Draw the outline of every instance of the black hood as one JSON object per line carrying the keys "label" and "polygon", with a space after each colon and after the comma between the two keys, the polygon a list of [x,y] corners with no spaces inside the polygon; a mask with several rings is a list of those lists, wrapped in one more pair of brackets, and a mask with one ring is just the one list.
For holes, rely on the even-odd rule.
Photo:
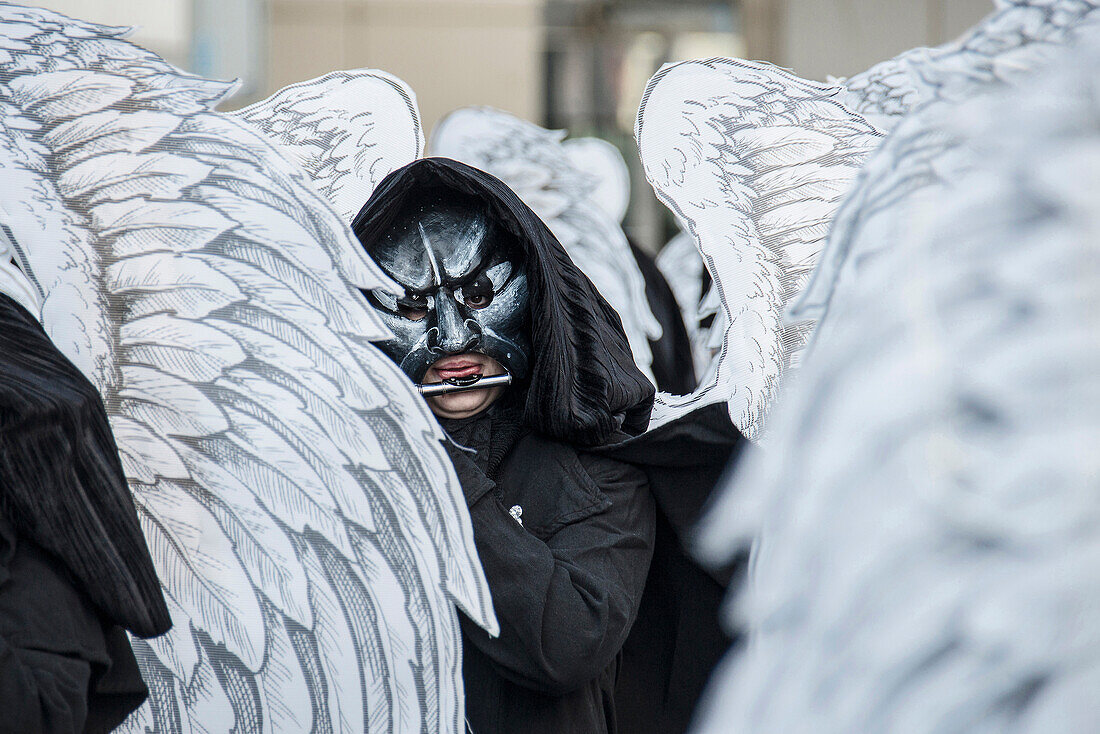
{"label": "black hood", "polygon": [[103,405],[94,386],[58,351],[36,320],[12,299],[0,293],[0,512],[17,531],[56,557],[66,566],[74,581],[109,620],[145,638],[168,631],[171,621],[125,478]]}
{"label": "black hood", "polygon": [[604,444],[618,429],[635,436],[647,427],[655,390],[634,363],[619,317],[572,261],[546,225],[502,181],[482,171],[448,158],[428,158],[415,161],[384,178],[352,223],[353,230],[368,252],[389,228],[409,193],[427,187],[448,189],[483,200],[498,225],[517,239],[525,254],[529,293],[532,357],[524,413],[524,423],[544,435],[573,445],[592,446]]}

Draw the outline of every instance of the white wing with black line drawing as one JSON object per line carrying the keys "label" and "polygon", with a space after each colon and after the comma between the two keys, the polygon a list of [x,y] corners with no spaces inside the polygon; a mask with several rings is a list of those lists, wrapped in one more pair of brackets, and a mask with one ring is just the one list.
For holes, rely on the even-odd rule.
{"label": "white wing with black line drawing", "polygon": [[[922,129],[938,131],[941,151],[933,162],[942,175],[921,207],[923,221],[861,268],[858,277],[837,290],[829,312],[830,338],[817,341],[794,386],[774,412],[769,449],[739,468],[702,533],[705,554],[714,560],[754,541],[750,575],[730,620],[749,634],[746,646],[713,680],[698,732],[769,731],[1039,734],[1100,730],[1100,633],[1094,611],[1100,607],[1100,253],[1100,37],[1092,41],[1025,86],[921,113]],[[909,203],[882,204],[909,221]]]}
{"label": "white wing with black line drawing", "polygon": [[671,420],[703,404],[727,401],[733,422],[751,439],[759,436],[766,411],[784,373],[797,362],[813,323],[784,321],[785,308],[805,284],[823,246],[832,218],[868,153],[880,143],[880,136],[864,119],[838,102],[840,88],[805,80],[768,64],[728,59],[711,59],[668,64],[648,83],[638,115],[636,134],[643,168],[659,199],[671,209],[700,249],[722,308],[716,319],[722,342],[707,377],[693,394],[686,396],[659,395],[652,426]]}
{"label": "white wing with black line drawing", "polygon": [[598,178],[575,167],[562,143],[564,132],[550,131],[501,111],[489,108],[464,108],[451,113],[436,125],[429,144],[430,153],[455,159],[490,173],[505,182],[548,226],[577,265],[620,316],[636,363],[652,382],[652,356],[648,340],[660,339],[661,328],[646,299],[644,279],[630,250],[629,244],[618,222],[602,208],[592,196],[598,186]]}
{"label": "white wing with black line drawing", "polygon": [[680,231],[662,247],[654,260],[673,292],[682,313],[690,336],[694,336],[694,329],[698,328],[700,304],[703,296],[703,287],[705,268],[698,249],[691,235]]}
{"label": "white wing with black line drawing", "polygon": [[[0,212],[0,291],[14,300],[29,312],[37,315],[41,310],[41,301],[40,296],[33,283],[29,280],[16,263],[18,254],[2,223],[3,216]],[[4,145],[5,140],[0,140],[0,145]],[[0,130],[4,124],[0,121]]]}
{"label": "white wing with black line drawing", "polygon": [[707,379],[713,358],[722,344],[716,336],[723,333],[723,327],[718,317],[719,303],[694,238],[682,229],[666,243],[655,259],[656,264],[672,291],[683,319],[691,347],[697,382]]}
{"label": "white wing with black line drawing", "polygon": [[[1023,0],[1000,3],[994,13],[958,40],[935,49],[915,49],[852,78],[822,86],[766,65],[730,59],[686,62],[666,67],[651,80],[639,112],[637,134],[645,173],[661,198],[686,224],[702,252],[722,306],[716,320],[724,329],[721,347],[702,386],[688,399],[659,395],[653,425],[672,419],[701,403],[729,400],[733,421],[750,437],[757,437],[782,374],[798,362],[840,272],[858,258],[849,258],[850,229],[865,227],[889,201],[865,204],[844,196],[861,164],[868,162],[862,176],[881,176],[892,192],[937,175],[931,168],[896,171],[883,153],[867,157],[905,119],[937,101],[957,101],[1033,70],[1097,13],[1095,0]],[[873,236],[862,236],[869,247],[889,247],[904,229],[879,218]],[[913,143],[916,160],[930,160],[938,149],[934,130]],[[874,197],[877,189],[861,186],[861,195]]]}
{"label": "white wing with black line drawing", "polygon": [[231,113],[259,129],[310,175],[317,190],[331,201],[345,222],[351,222],[379,182],[392,171],[419,158],[423,154],[424,138],[414,93],[405,83],[389,74],[373,68],[332,72],[319,78],[287,86],[267,99]]}
{"label": "white wing with black line drawing", "polygon": [[175,627],[164,637],[133,643],[152,696],[122,731],[189,732],[460,732],[464,725],[457,606],[491,633],[497,631],[488,589],[476,557],[465,502],[426,406],[396,367],[367,342],[386,333],[358,290],[387,282],[304,172],[243,122],[212,110],[231,86],[187,75],[124,39],[125,30],[79,22],[42,10],[0,4],[0,169],[0,215],[21,273],[32,286],[42,323],[57,345],[93,380],[102,394]]}
{"label": "white wing with black line drawing", "polygon": [[[682,230],[660,250],[653,260],[672,291],[684,322],[692,350],[693,363],[696,367],[696,379],[706,379],[713,356],[721,346],[722,320],[719,301],[706,273],[704,263],[692,237]],[[622,222],[630,202],[630,172],[625,160],[617,147],[608,141],[593,137],[568,138],[561,142],[575,167],[595,179],[596,187],[590,195],[592,200],[617,221]]]}

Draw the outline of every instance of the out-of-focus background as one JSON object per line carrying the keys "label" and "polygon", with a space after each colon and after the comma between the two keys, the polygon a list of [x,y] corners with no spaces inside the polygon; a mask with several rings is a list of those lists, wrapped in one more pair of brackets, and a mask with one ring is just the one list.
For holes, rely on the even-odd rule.
{"label": "out-of-focus background", "polygon": [[633,120],[646,81],[665,62],[711,56],[734,56],[771,61],[812,79],[850,75],[909,48],[942,43],[964,31],[992,9],[992,0],[45,0],[35,4],[88,20],[138,28],[132,38],[180,67],[207,77],[242,80],[240,91],[227,107],[238,107],[265,97],[284,85],[340,68],[373,67],[398,75],[416,91],[427,131],[448,111],[464,105],[492,105],[548,127],[567,129],[572,136],[597,135],[619,145],[632,169],[633,199],[625,224],[628,235],[653,253],[663,245],[674,226],[642,177],[632,139]]}

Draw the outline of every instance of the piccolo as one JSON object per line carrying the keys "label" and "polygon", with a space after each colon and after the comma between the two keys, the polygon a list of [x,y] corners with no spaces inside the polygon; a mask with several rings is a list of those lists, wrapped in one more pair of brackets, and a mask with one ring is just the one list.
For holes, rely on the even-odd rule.
{"label": "piccolo", "polygon": [[426,397],[449,394],[462,391],[477,389],[485,389],[512,384],[512,377],[509,373],[486,377],[475,375],[468,377],[448,379],[438,383],[418,384],[416,386],[420,394]]}

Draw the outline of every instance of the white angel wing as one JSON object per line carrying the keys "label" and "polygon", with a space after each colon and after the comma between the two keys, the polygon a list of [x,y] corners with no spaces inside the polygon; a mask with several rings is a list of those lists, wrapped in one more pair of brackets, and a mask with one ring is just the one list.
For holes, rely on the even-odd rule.
{"label": "white angel wing", "polygon": [[432,154],[450,157],[486,171],[505,182],[550,228],[573,260],[620,316],[636,363],[652,382],[650,341],[660,339],[661,329],[646,300],[644,279],[630,250],[628,241],[618,223],[594,202],[591,196],[597,181],[574,166],[561,142],[565,133],[550,131],[501,111],[488,108],[465,108],[451,113],[435,126],[429,147]]}
{"label": "white angel wing", "polygon": [[[962,100],[975,89],[1031,70],[1062,43],[1068,31],[1095,14],[1095,0],[1023,0],[1001,4],[996,12],[959,40],[935,49],[915,49],[830,88],[746,62],[685,62],[689,69],[672,68],[672,76],[688,78],[690,65],[725,67],[734,95],[742,95],[727,121],[705,120],[708,108],[721,106],[707,97],[709,89],[692,90],[692,81],[670,84],[663,69],[651,82],[639,114],[638,132],[644,166],[659,195],[679,213],[678,205],[693,213],[687,224],[698,239],[700,221],[712,221],[711,235],[737,242],[733,248],[699,240],[703,254],[723,252],[726,260],[710,267],[727,321],[723,347],[712,367],[714,376],[687,400],[658,396],[655,425],[677,416],[699,403],[729,398],[733,420],[750,436],[756,436],[780,374],[797,361],[846,254],[830,234],[826,261],[788,319],[781,315],[805,287],[833,218],[839,231],[850,225],[836,207],[862,158],[877,146],[868,133],[891,131],[903,117],[936,100]],[[824,197],[798,182],[808,169],[800,155],[813,155],[813,143],[809,139],[773,140],[759,126],[784,130],[801,126],[825,135],[818,142],[835,137],[852,146],[835,162],[827,145],[820,160],[811,162],[827,173],[813,184],[828,180],[841,189]],[[793,252],[798,264],[786,262],[782,251],[755,248],[754,236],[767,242],[774,231],[801,232]],[[715,146],[736,127],[742,136],[759,138],[734,155],[714,155]],[[689,185],[675,172],[700,162],[714,174],[709,182],[697,175]],[[778,142],[794,152],[787,161],[775,162],[768,156]],[[647,154],[642,132],[647,126],[659,141]],[[890,246],[898,231],[878,235],[878,247]],[[783,204],[774,217],[767,197],[775,195]],[[805,111],[792,126],[791,110],[800,106]],[[668,139],[678,134],[691,144]],[[861,207],[868,216],[879,209]],[[654,105],[653,92],[663,95]],[[701,80],[708,75],[693,68]]]}
{"label": "white angel wing", "polygon": [[705,267],[700,254],[691,235],[681,231],[664,246],[655,258],[655,262],[668,283],[683,314],[690,335],[697,326],[698,314],[703,294],[703,285]]}
{"label": "white angel wing", "polygon": [[868,123],[836,101],[838,87],[805,81],[771,65],[728,59],[711,59],[667,65],[648,83],[639,112],[636,132],[643,168],[658,197],[674,212],[698,245],[722,304],[722,345],[708,377],[693,395],[678,397],[659,394],[652,425],[659,425],[703,404],[728,401],[732,420],[747,436],[756,438],[781,376],[797,359],[810,331],[811,323],[784,323],[784,308],[805,284],[821,250],[834,213],[868,153],[880,143],[880,137]]}
{"label": "white angel wing", "polygon": [[606,213],[616,221],[621,223],[624,219],[630,202],[630,174],[629,169],[619,149],[609,141],[595,137],[568,138],[561,143],[570,161],[576,169],[590,176],[596,185],[590,194],[591,199]]}
{"label": "white angel wing", "polygon": [[[691,346],[697,381],[702,381],[707,378],[716,350],[712,350],[712,337],[718,309],[711,309],[712,304],[717,298],[701,255],[693,237],[688,232],[680,231],[661,250],[655,259],[656,264],[672,291],[682,316]],[[721,322],[717,325],[721,334]]]}
{"label": "white angel wing", "polygon": [[267,99],[231,113],[259,129],[312,177],[315,187],[331,201],[345,222],[351,221],[380,181],[392,171],[420,157],[425,144],[414,93],[403,81],[384,72],[371,69],[332,72],[318,78],[285,87]]}
{"label": "white angel wing", "polygon": [[753,634],[743,653],[714,681],[699,732],[756,731],[993,733],[1100,731],[1100,638],[1094,610],[1100,607],[1100,338],[1100,97],[1096,95],[1100,40],[1094,36],[1090,51],[1076,53],[1018,92],[941,108],[923,121],[951,143],[936,159],[945,179],[924,208],[926,226],[912,228],[838,293],[828,316],[837,326],[814,350],[774,420],[771,450],[738,470],[703,536],[711,556],[724,556],[734,539],[752,537],[763,526],[737,616]]}
{"label": "white angel wing", "polygon": [[1093,0],[1004,0],[996,3],[996,10],[958,39],[938,47],[913,49],[843,81],[845,104],[862,115],[884,133],[891,131],[905,116],[936,99],[964,101],[974,85],[1004,81],[1034,68],[1062,42],[1065,32],[1094,12],[1100,4]]}
{"label": "white angel wing", "polygon": [[491,633],[497,629],[459,485],[439,442],[441,432],[396,366],[367,343],[386,332],[357,289],[385,283],[349,230],[300,170],[240,121],[212,111],[228,87],[184,74],[122,38],[123,31],[75,21],[47,11],[0,4],[0,102],[4,107],[0,205],[20,266],[41,297],[41,320],[57,344],[101,389],[175,626],[165,637],[134,643],[152,699],[128,724],[128,731],[387,732],[461,732],[463,706],[456,604]]}
{"label": "white angel wing", "polygon": [[[0,292],[11,298],[32,314],[39,314],[41,309],[40,295],[35,288],[33,283],[29,280],[16,263],[17,253],[8,234],[0,227]],[[4,214],[0,213],[1,220]]]}

